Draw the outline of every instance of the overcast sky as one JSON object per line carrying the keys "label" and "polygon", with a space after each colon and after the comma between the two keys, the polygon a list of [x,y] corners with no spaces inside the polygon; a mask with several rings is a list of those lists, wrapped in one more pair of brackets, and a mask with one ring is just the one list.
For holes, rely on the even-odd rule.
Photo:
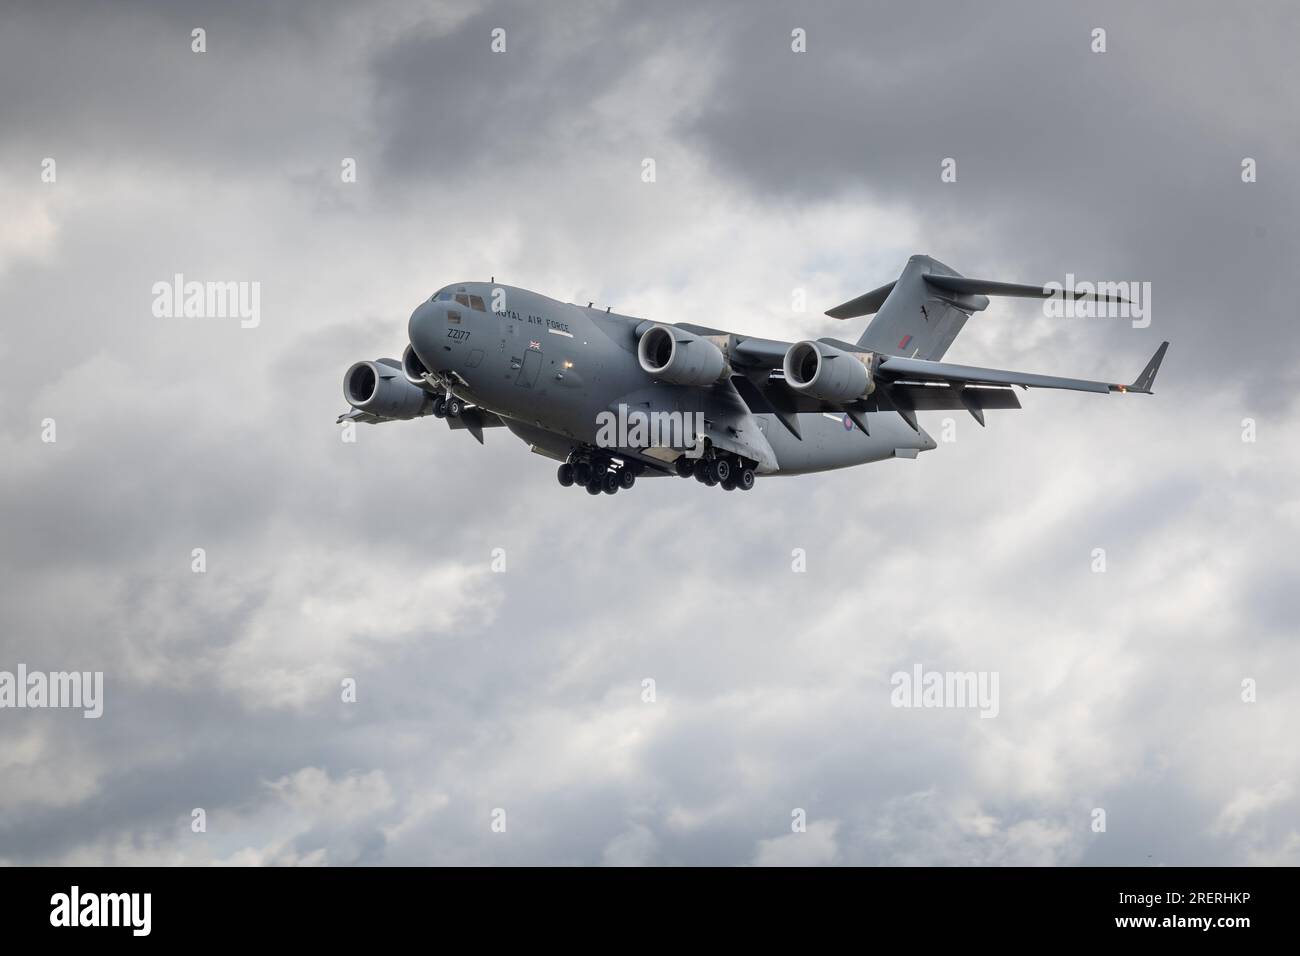
{"label": "overcast sky", "polygon": [[[1295,4],[1129,3],[248,3],[7,4],[0,16],[0,390],[0,669],[104,671],[104,712],[0,709],[0,863],[1300,864],[1297,648],[1300,427],[1296,422],[1300,195]],[[1164,338],[1172,342],[1153,397],[1025,392],[1022,411],[954,418],[955,439],[922,456],[819,476],[763,479],[746,495],[665,479],[599,499],[556,485],[553,465],[500,429],[482,446],[433,419],[358,428],[355,445],[340,441],[341,375],[354,360],[401,355],[410,309],[444,283],[492,277],[561,299],[786,339],[861,333],[821,311],[890,280],[920,251],[970,275],[1008,281],[1150,281],[1152,322],[1047,318],[1036,303],[999,299],[966,326],[951,361],[1128,382]],[[891,674],[914,668],[999,674],[999,714],[891,707]],[[260,282],[261,322],[154,316],[153,283],[186,279]],[[937,438],[949,413],[922,413]]]}

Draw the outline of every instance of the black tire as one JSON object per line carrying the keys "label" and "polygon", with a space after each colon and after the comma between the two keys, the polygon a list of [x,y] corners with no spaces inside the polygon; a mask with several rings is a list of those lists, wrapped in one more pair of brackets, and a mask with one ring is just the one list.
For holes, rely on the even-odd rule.
{"label": "black tire", "polygon": [[676,461],[675,466],[676,474],[680,477],[686,478],[692,476],[694,469],[694,461],[682,454]]}
{"label": "black tire", "polygon": [[447,400],[443,397],[439,397],[434,400],[432,412],[435,417],[441,419],[446,417],[447,413]]}
{"label": "black tire", "polygon": [[569,487],[573,485],[575,480],[574,475],[574,469],[571,464],[565,463],[559,466],[557,473],[557,477],[560,485],[564,487]]}
{"label": "black tire", "polygon": [[449,417],[459,417],[463,409],[463,402],[455,396],[447,400],[446,407],[446,412]]}
{"label": "black tire", "polygon": [[755,476],[752,469],[746,467],[741,469],[735,480],[738,488],[745,491],[751,490],[755,482]]}
{"label": "black tire", "polygon": [[620,485],[620,478],[618,473],[608,471],[604,473],[602,480],[604,493],[612,495],[616,493],[619,489]]}
{"label": "black tire", "polygon": [[574,471],[575,481],[580,484],[586,485],[590,483],[592,476],[592,470],[588,462],[578,462],[574,467]]}
{"label": "black tire", "polygon": [[734,481],[730,477],[721,483],[722,488],[727,491],[733,491],[737,487]]}
{"label": "black tire", "polygon": [[719,482],[726,482],[729,478],[731,474],[731,464],[724,458],[719,458],[714,460],[712,467],[712,476]]}
{"label": "black tire", "polygon": [[632,488],[636,480],[636,473],[626,466],[619,472],[619,477],[621,488],[626,489]]}
{"label": "black tire", "polygon": [[602,490],[602,486],[600,482],[596,480],[591,480],[585,486],[588,493],[592,495],[599,495]]}

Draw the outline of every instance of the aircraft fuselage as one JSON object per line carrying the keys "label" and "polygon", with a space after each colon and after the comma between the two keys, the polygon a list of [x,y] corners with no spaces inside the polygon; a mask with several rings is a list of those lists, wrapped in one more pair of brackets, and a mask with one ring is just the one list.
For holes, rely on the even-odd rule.
{"label": "aircraft fuselage", "polygon": [[[502,418],[510,429],[541,451],[562,459],[575,447],[597,445],[601,413],[625,408],[669,411],[702,416],[710,444],[751,460],[759,474],[799,474],[845,467],[899,456],[911,457],[936,445],[924,430],[914,431],[896,414],[870,414],[870,436],[839,415],[808,413],[798,415],[799,439],[771,414],[753,414],[709,390],[659,381],[642,369],[637,357],[637,331],[647,320],[563,302],[524,289],[499,284],[466,282],[444,288],[414,310],[407,325],[411,346],[425,366],[444,380],[453,394]],[[625,447],[606,450],[664,468],[675,457]]]}

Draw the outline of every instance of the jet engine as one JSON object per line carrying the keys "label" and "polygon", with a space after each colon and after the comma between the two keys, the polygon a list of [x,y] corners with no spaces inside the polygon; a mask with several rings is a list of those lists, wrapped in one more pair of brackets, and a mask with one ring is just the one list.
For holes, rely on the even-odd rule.
{"label": "jet engine", "polygon": [[805,340],[792,345],[784,355],[783,368],[786,383],[797,392],[831,403],[844,403],[867,397],[874,389],[875,385],[871,367],[873,353],[848,352],[817,341]]}
{"label": "jet engine", "polygon": [[432,410],[433,396],[405,379],[402,368],[393,359],[382,359],[375,361],[360,361],[350,367],[344,376],[344,393],[346,401],[357,409],[383,419],[398,420],[412,419],[427,414]]}
{"label": "jet engine", "polygon": [[710,386],[730,377],[731,370],[727,357],[714,341],[670,326],[655,325],[641,335],[637,348],[638,361],[644,371],[658,379],[675,384],[693,386]]}
{"label": "jet engine", "polygon": [[424,377],[430,372],[416,353],[413,347],[409,343],[403,354],[402,361],[402,372],[409,383],[433,394],[441,395],[444,391],[431,383]]}

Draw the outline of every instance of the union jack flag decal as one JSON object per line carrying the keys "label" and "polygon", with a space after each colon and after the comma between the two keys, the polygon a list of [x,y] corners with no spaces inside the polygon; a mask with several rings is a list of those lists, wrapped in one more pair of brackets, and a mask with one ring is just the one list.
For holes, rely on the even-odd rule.
{"label": "union jack flag decal", "polygon": [[541,351],[540,341],[530,340],[528,348],[531,350]]}

